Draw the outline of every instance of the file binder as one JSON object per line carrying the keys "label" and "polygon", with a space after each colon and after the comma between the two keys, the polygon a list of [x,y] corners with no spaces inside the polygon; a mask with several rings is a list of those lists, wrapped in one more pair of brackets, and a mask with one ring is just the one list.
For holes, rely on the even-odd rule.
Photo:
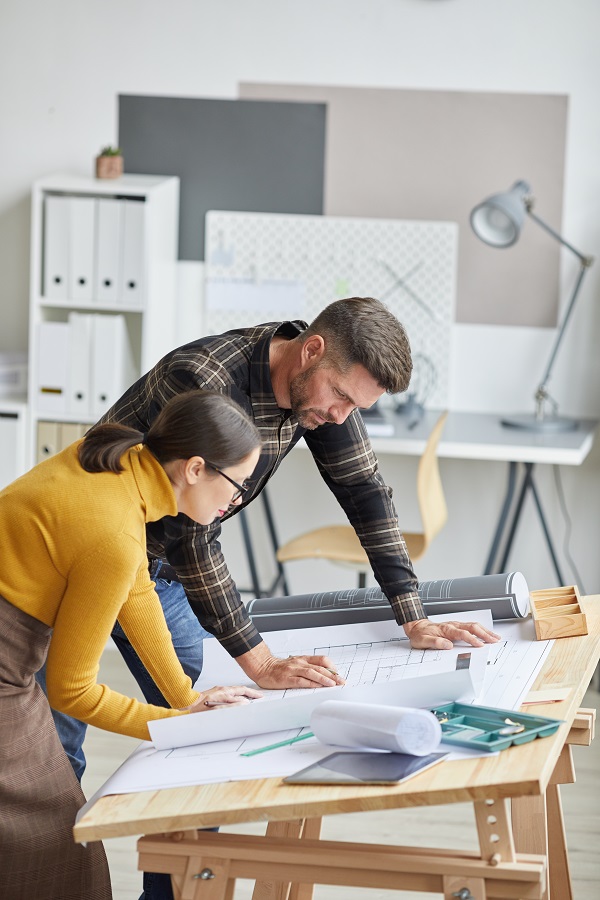
{"label": "file binder", "polygon": [[38,349],[36,397],[36,407],[41,413],[63,414],[67,412],[67,391],[70,363],[70,323],[52,322],[42,322],[38,324],[38,338],[37,343]]}
{"label": "file binder", "polygon": [[95,419],[103,415],[133,382],[136,376],[130,340],[125,317],[119,314],[95,314],[94,319],[92,345],[92,392],[91,415]]}
{"label": "file binder", "polygon": [[96,202],[94,198],[84,197],[70,197],[69,202],[69,233],[68,242],[69,250],[68,267],[69,271],[68,294],[67,299],[82,304],[91,304],[93,300],[94,288],[94,254],[95,210]]}
{"label": "file binder", "polygon": [[43,291],[46,299],[61,301],[67,299],[68,285],[68,244],[69,222],[69,197],[49,195],[45,198],[44,217]]}
{"label": "file binder", "polygon": [[60,448],[59,444],[60,438],[60,423],[51,421],[39,421],[37,428],[36,462],[38,463],[55,454]]}
{"label": "file binder", "polygon": [[67,411],[85,418],[92,415],[91,392],[91,367],[90,360],[92,349],[92,335],[96,315],[89,313],[70,312],[68,318],[70,329],[70,348]]}
{"label": "file binder", "polygon": [[118,306],[121,277],[121,253],[123,226],[123,213],[124,201],[102,198],[97,201],[96,212],[96,254],[95,299],[97,303],[108,306]]}
{"label": "file binder", "polygon": [[90,426],[77,423],[63,423],[60,424],[57,445],[57,452],[62,450],[69,446],[83,436]]}
{"label": "file binder", "polygon": [[122,202],[124,210],[123,229],[123,259],[120,298],[120,302],[123,306],[140,308],[143,302],[144,280],[143,264],[144,258],[144,225],[145,203],[139,201],[127,200]]}

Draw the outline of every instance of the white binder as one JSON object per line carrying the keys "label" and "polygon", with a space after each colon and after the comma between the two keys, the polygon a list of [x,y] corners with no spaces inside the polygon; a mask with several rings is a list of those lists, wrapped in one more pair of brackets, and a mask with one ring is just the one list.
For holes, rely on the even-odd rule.
{"label": "white binder", "polygon": [[82,304],[91,304],[93,300],[94,286],[94,269],[95,199],[87,197],[70,197],[69,202],[69,283],[67,299]]}
{"label": "white binder", "polygon": [[62,301],[67,299],[69,270],[68,264],[69,204],[69,197],[49,195],[45,198],[43,240],[43,296],[50,300]]}
{"label": "white binder", "polygon": [[38,326],[38,355],[36,397],[35,407],[42,413],[63,414],[67,411],[67,391],[70,363],[69,341],[70,335],[70,324],[60,322],[40,322]]}
{"label": "white binder", "polygon": [[125,317],[119,314],[95,314],[94,319],[92,345],[92,402],[91,415],[95,418],[102,416],[134,381],[136,376],[130,340]]}
{"label": "white binder", "polygon": [[94,297],[97,303],[107,306],[117,306],[119,299],[119,295],[121,279],[121,252],[123,232],[123,223],[124,201],[113,199],[102,198],[97,200],[96,211],[96,264]]}
{"label": "white binder", "polygon": [[91,375],[92,338],[95,315],[91,313],[70,312],[68,318],[70,329],[70,350],[68,388],[67,411],[85,418],[92,416]]}
{"label": "white binder", "polygon": [[123,203],[124,211],[123,244],[123,259],[120,296],[120,301],[123,306],[141,308],[143,304],[144,280],[143,262],[144,258],[144,227],[145,203],[126,199]]}

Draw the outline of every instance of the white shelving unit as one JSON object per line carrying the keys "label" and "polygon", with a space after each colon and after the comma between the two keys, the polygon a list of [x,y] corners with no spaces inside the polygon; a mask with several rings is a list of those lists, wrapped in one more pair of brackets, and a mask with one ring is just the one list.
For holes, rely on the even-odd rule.
{"label": "white shelving unit", "polygon": [[30,464],[58,450],[100,417],[132,382],[175,346],[176,326],[179,178],[128,174],[112,181],[60,173],[35,182],[32,194],[29,353]]}
{"label": "white shelving unit", "polygon": [[0,396],[0,490],[22,474],[27,469],[26,460],[28,456],[26,447],[27,437],[26,429],[27,413],[26,396],[14,395],[16,396]]}

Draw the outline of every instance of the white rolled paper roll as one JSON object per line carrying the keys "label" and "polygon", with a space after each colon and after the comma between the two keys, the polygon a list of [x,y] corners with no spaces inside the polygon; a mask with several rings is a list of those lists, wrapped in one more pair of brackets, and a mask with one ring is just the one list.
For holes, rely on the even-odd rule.
{"label": "white rolled paper roll", "polygon": [[314,710],[311,717],[311,728],[315,735],[322,743],[336,746],[368,748],[424,756],[436,750],[440,743],[442,734],[440,723],[431,711],[415,708],[406,708],[337,701],[325,701]]}

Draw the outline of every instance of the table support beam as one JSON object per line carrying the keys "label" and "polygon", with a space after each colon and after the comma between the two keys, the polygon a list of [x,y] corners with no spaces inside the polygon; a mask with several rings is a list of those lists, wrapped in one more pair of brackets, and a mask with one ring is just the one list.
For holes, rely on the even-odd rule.
{"label": "table support beam", "polygon": [[458,890],[471,884],[476,888],[475,900],[542,900],[546,877],[546,859],[538,855],[518,855],[513,862],[498,861],[495,866],[476,853],[451,850],[326,841],[300,838],[275,837],[268,839],[254,836],[203,832],[194,840],[171,841],[164,836],[142,838],[138,843],[140,869],[174,874],[180,900],[230,900],[233,882],[238,878],[250,878],[258,881],[309,884],[332,884],[393,890],[408,890],[443,893],[454,878]]}

